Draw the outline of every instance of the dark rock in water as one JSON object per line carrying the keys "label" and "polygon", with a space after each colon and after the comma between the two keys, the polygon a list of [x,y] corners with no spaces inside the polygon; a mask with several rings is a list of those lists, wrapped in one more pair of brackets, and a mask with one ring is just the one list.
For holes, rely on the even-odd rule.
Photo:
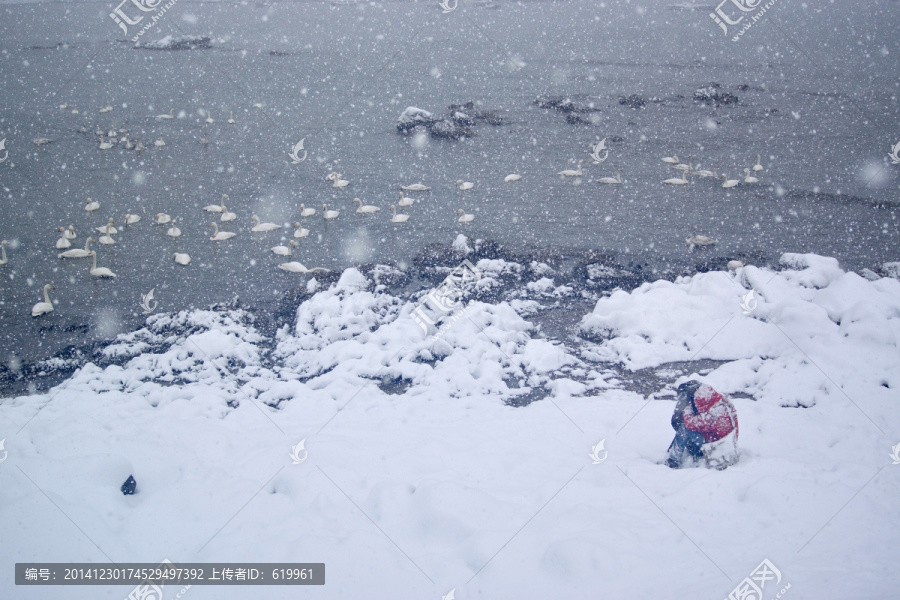
{"label": "dark rock in water", "polygon": [[536,99],[533,103],[540,108],[547,109],[554,109],[560,112],[567,113],[584,113],[599,112],[600,109],[595,107],[594,103],[590,97],[582,95],[576,96],[543,96]]}
{"label": "dark rock in water", "polygon": [[637,108],[641,108],[647,103],[641,96],[634,94],[631,95],[626,97],[620,97],[619,100],[620,105],[626,106],[637,109]]}
{"label": "dark rock in water", "polygon": [[738,97],[730,93],[722,91],[720,84],[714,83],[706,87],[696,90],[693,95],[694,100],[708,104],[717,105],[729,105],[738,103]]}
{"label": "dark rock in water", "polygon": [[438,138],[442,138],[454,140],[458,140],[467,137],[473,137],[475,134],[471,128],[461,125],[454,120],[446,119],[438,119],[432,123],[429,129],[432,136]]}
{"label": "dark rock in water", "polygon": [[573,125],[589,125],[593,123],[589,120],[576,114],[566,114],[566,123]]}
{"label": "dark rock in water", "polygon": [[128,479],[123,483],[120,489],[124,495],[133,495],[136,490],[136,482],[132,475],[129,475]]}
{"label": "dark rock in water", "polygon": [[136,49],[165,50],[182,50],[207,49],[212,47],[211,38],[207,36],[172,36],[170,35],[160,39],[142,44],[138,43],[133,47]]}
{"label": "dark rock in water", "polygon": [[400,116],[396,127],[401,134],[409,135],[427,131],[433,137],[442,139],[457,140],[476,136],[474,126],[479,122],[486,122],[492,125],[499,125],[503,123],[502,117],[490,112],[480,112],[475,109],[475,103],[470,101],[462,104],[450,104],[448,117],[436,117],[429,111],[415,107],[408,107]]}
{"label": "dark rock in water", "polygon": [[422,126],[429,127],[434,121],[432,113],[425,110],[410,106],[403,111],[398,120],[397,129],[402,133],[409,133],[418,126]]}

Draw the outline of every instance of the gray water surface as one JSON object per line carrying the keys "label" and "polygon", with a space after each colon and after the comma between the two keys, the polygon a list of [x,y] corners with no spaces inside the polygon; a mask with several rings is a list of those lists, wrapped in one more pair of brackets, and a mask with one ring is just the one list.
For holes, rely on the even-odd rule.
{"label": "gray water surface", "polygon": [[[0,357],[7,367],[53,355],[66,346],[107,339],[141,325],[140,295],[154,288],[160,312],[202,307],[239,296],[247,305],[264,307],[307,277],[281,272],[269,248],[290,239],[294,229],[251,235],[251,215],[281,224],[299,221],[299,203],[320,209],[291,260],[335,270],[372,261],[407,265],[428,243],[450,243],[458,233],[497,241],[512,249],[539,247],[575,252],[602,250],[647,261],[659,274],[689,272],[699,259],[683,240],[693,232],[714,236],[718,244],[699,255],[704,259],[810,252],[836,257],[846,269],[872,268],[900,258],[898,172],[886,154],[900,139],[898,97],[900,2],[779,4],[736,43],[724,37],[704,10],[674,10],[661,2],[502,2],[497,10],[466,3],[443,15],[436,2],[364,4],[338,7],[323,3],[198,3],[181,0],[143,39],[186,34],[211,36],[213,49],[188,51],[134,50],[110,18],[107,3],[0,4],[0,139],[5,137],[9,158],[0,165],[0,238],[15,242],[0,273]],[[468,101],[504,117],[503,126],[476,125],[474,138],[456,142],[400,136],[395,127],[397,116],[410,104],[442,114],[450,104]],[[99,264],[117,272],[114,281],[99,281],[89,275],[89,260],[58,260],[56,227],[74,224],[80,248],[90,230],[131,212],[143,220],[123,231],[114,246],[95,246]],[[762,154],[761,182],[727,191],[710,178],[673,188],[660,182],[677,174],[659,160],[674,153],[736,178]],[[569,96],[594,105],[591,125],[569,125],[563,113],[534,106],[535,98],[549,95]],[[239,234],[228,242],[212,243],[206,206],[227,193],[238,218],[226,228]],[[401,183],[427,183],[403,226],[388,222]],[[98,149],[97,129],[126,128],[147,150]],[[737,105],[712,107],[692,100],[694,90],[714,82],[740,98]],[[29,316],[44,283],[54,284],[55,312],[35,320]],[[159,211],[178,217],[183,236],[172,240],[152,218]],[[598,166],[588,158],[592,143],[607,137],[610,157]],[[354,196],[382,208],[374,218],[354,214]],[[291,164],[287,152],[303,137],[308,156],[302,164]],[[563,179],[554,174],[586,159],[584,177]],[[335,169],[352,184],[336,191],[324,177]],[[606,186],[594,180],[614,173],[623,168],[624,186]],[[623,106],[618,100],[635,93],[649,101],[642,109]],[[338,221],[321,219],[321,204],[342,211]],[[171,260],[174,251],[190,253],[192,264],[183,268]],[[456,223],[457,209],[477,215],[470,225]],[[102,203],[91,215],[82,209],[87,196]],[[173,109],[184,116],[166,122],[153,117]],[[477,184],[470,192],[455,189],[457,178]],[[508,172],[524,175],[518,183],[503,183]],[[31,144],[38,135],[54,140],[44,147]]]}

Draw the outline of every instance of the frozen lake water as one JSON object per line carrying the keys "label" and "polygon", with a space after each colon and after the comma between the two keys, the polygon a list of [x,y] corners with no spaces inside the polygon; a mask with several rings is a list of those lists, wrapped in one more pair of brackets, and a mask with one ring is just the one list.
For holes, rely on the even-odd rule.
{"label": "frozen lake water", "polygon": [[[708,18],[709,7],[680,11],[662,3],[576,2],[500,4],[497,10],[465,3],[446,15],[434,3],[380,3],[338,6],[322,3],[178,3],[144,36],[146,41],[170,35],[209,35],[213,48],[193,51],[135,50],[112,21],[107,3],[1,4],[0,129],[10,156],[0,167],[0,237],[14,241],[0,285],[0,326],[6,382],[22,366],[66,348],[108,339],[141,325],[140,295],[154,288],[161,312],[234,299],[265,312],[306,277],[281,272],[269,248],[290,238],[292,229],[251,235],[251,215],[281,224],[299,221],[299,203],[319,208],[293,259],[332,270],[377,261],[407,266],[429,243],[450,243],[460,231],[519,251],[538,248],[573,256],[592,250],[647,267],[648,275],[670,276],[736,257],[760,264],[789,251],[835,256],[846,269],[873,268],[899,257],[898,171],[885,156],[897,138],[899,54],[894,50],[900,17],[896,3],[868,2],[870,19],[860,20],[857,5],[783,5],[733,43]],[[411,104],[443,115],[449,104],[469,101],[504,117],[503,126],[478,124],[475,137],[456,142],[400,136],[394,127],[399,114]],[[113,216],[120,227],[126,212],[143,217],[111,246],[97,246],[99,263],[117,272],[115,281],[97,281],[88,274],[88,260],[58,260],[56,227],[74,224],[80,248],[88,232]],[[689,186],[664,186],[661,181],[676,174],[659,160],[674,153],[736,178],[762,154],[761,183],[724,190],[712,179],[694,178]],[[208,241],[210,216],[200,208],[217,201],[228,193],[237,237],[221,244]],[[593,107],[588,124],[568,124],[564,113],[537,107],[536,97],[567,96]],[[388,217],[400,184],[423,182],[433,190],[416,194],[407,224],[392,225]],[[95,130],[126,129],[148,147],[140,154],[118,146],[102,152]],[[737,105],[712,106],[694,101],[692,92],[712,82],[738,97]],[[35,320],[28,315],[46,282],[55,285],[56,312]],[[160,211],[177,217],[184,234],[174,241],[152,219]],[[715,237],[716,246],[691,253],[683,240],[693,232]],[[606,137],[610,157],[597,166],[589,158],[591,145]],[[354,215],[354,197],[382,208],[374,218]],[[309,157],[292,165],[287,152],[302,138]],[[336,191],[324,177],[334,169],[352,183]],[[621,168],[625,184],[611,187],[595,181]],[[586,159],[581,179],[554,175]],[[621,104],[618,98],[636,94],[648,101],[641,109]],[[321,204],[342,211],[339,220],[323,222]],[[193,256],[188,268],[172,263],[175,251]],[[471,224],[456,223],[457,209],[476,215]],[[102,204],[94,214],[81,209],[88,196]],[[460,178],[476,184],[464,193],[453,185]],[[508,172],[524,175],[516,184],[502,181]],[[31,142],[40,135],[54,141],[40,148]],[[848,44],[846,31],[867,42]],[[174,109],[177,119],[155,119]]]}

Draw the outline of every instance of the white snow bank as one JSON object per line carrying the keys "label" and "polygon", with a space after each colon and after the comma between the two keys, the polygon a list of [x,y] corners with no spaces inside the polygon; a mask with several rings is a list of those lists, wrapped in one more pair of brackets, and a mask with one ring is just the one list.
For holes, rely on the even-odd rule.
{"label": "white snow bank", "polygon": [[[766,557],[792,586],[787,596],[893,598],[900,581],[891,553],[898,537],[900,480],[888,454],[899,436],[897,347],[900,282],[888,278],[870,282],[817,257],[790,257],[791,268],[778,273],[752,267],[650,284],[602,299],[581,328],[608,339],[585,347],[583,360],[556,341],[539,338],[511,304],[473,303],[437,342],[408,317],[415,303],[378,291],[377,282],[350,268],[331,286],[307,285],[313,295],[298,306],[295,322],[270,341],[259,334],[249,313],[238,309],[155,315],[143,330],[121,337],[107,350],[122,366],[87,366],[49,393],[0,402],[0,433],[9,455],[0,466],[0,561],[230,561],[326,562],[326,589],[307,591],[337,598],[441,597],[455,587],[455,598],[723,598]],[[741,424],[741,462],[723,472],[694,469],[673,471],[660,464],[672,435],[670,401],[648,401],[637,393],[610,388],[591,356],[621,361],[634,368],[695,356],[731,360],[702,378],[721,391],[750,390],[757,400],[734,397]],[[0,570],[0,589],[21,598],[122,599],[130,587],[12,587],[12,569]],[[186,598],[283,598],[296,591],[277,587],[194,586]],[[538,386],[548,396],[522,409],[503,404]],[[514,264],[488,261],[483,266],[489,278],[520,273]],[[292,464],[289,449],[303,439],[310,454],[302,464]],[[117,489],[130,473],[137,479],[138,494],[125,497]],[[739,304],[752,285],[759,305],[747,316]],[[540,269],[535,294],[548,294],[551,271]],[[852,396],[888,435],[867,420],[846,396]],[[598,465],[590,455],[601,439],[606,447]],[[811,408],[785,409],[792,399]]]}
{"label": "white snow bank", "polygon": [[[785,254],[781,261],[790,269],[776,272],[749,266],[734,272],[708,272],[671,282],[661,281],[645,284],[631,292],[618,291],[598,302],[593,312],[581,321],[582,333],[603,341],[589,350],[592,356],[621,363],[634,370],[671,362],[704,359],[732,361],[708,376],[713,386],[725,393],[744,392],[760,400],[786,406],[810,406],[827,397],[843,402],[849,397],[863,406],[876,399],[896,398],[900,382],[900,282],[885,277],[871,282],[852,272],[842,272],[835,260],[811,255]],[[872,417],[880,423],[886,415]]]}

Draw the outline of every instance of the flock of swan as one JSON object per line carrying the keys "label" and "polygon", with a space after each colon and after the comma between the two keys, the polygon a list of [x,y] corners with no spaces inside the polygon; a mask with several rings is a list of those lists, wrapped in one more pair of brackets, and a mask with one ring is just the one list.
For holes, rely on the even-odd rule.
{"label": "flock of swan", "polygon": [[[72,241],[77,237],[73,224],[66,228],[59,227],[60,236],[56,243],[60,259],[92,258],[89,275],[102,279],[113,279],[117,275],[108,268],[97,266],[97,252],[90,249],[90,244],[112,245],[116,243],[115,236],[120,233],[113,218],[109,218],[106,224],[95,228],[102,236],[86,238],[84,248],[71,249]],[[723,179],[722,188],[729,189],[743,183],[752,185],[760,180],[752,174],[764,171],[759,154],[756,164],[743,170],[745,175],[743,179],[729,179],[727,175],[694,166],[692,155],[686,164],[674,155],[661,158],[662,162],[681,172],[681,176],[665,179],[662,184],[678,186],[690,184],[689,176],[695,175],[704,178]],[[210,222],[213,232],[209,239],[214,242],[224,242],[235,237],[238,232],[219,230],[219,223],[226,224],[236,220],[238,216],[225,206],[229,196],[224,194],[219,204],[206,205],[202,210],[212,215],[218,215],[218,222]],[[421,183],[401,185],[397,203],[389,206],[391,223],[398,224],[406,223],[411,215],[397,210],[412,206],[416,200],[403,194],[426,192],[432,188]],[[128,129],[112,129],[106,133],[98,129],[101,151],[119,145],[139,151],[144,149],[139,139],[129,140]],[[165,213],[157,213],[154,218],[157,225],[169,225],[165,233],[173,239],[182,235],[177,219]],[[43,301],[34,305],[31,315],[37,317],[52,312],[54,308],[49,296],[52,285],[48,284],[43,287]],[[288,272],[304,274],[329,271],[323,268],[308,268],[300,262],[292,261],[278,264],[278,268]],[[284,225],[263,221],[253,214],[250,229],[251,233],[265,233],[282,229]],[[360,198],[352,198],[356,208],[355,213],[362,216],[374,215],[382,210],[379,206],[364,204]],[[287,245],[280,244],[269,249],[276,256],[291,257],[297,244],[293,239]],[[693,235],[684,241],[691,247],[715,245],[715,240],[705,235]],[[325,178],[335,188],[345,188],[351,183],[338,172],[331,172]],[[566,169],[556,173],[561,177],[583,177],[584,160],[580,160],[576,169]],[[600,184],[619,185],[624,183],[621,175],[622,169],[618,169],[614,178],[607,176],[596,179]],[[322,217],[325,222],[338,219],[341,212],[322,204]],[[457,222],[464,224],[472,223],[476,216],[459,208],[456,212]],[[295,221],[293,237],[299,239],[307,237],[311,231],[300,223]],[[183,266],[189,265],[192,259],[188,254],[175,252],[173,256],[176,263]],[[317,210],[300,203],[300,217],[304,219],[316,216]],[[100,203],[88,197],[83,210],[90,214],[100,209]],[[10,243],[3,239],[0,243],[0,266],[8,264],[6,248]],[[141,216],[129,213],[125,215],[123,228],[141,222]],[[473,190],[475,183],[458,179],[454,184],[459,191]],[[502,178],[505,183],[514,183],[522,179],[522,174],[512,173]],[[156,115],[158,121],[175,119],[174,109],[167,113]],[[33,139],[35,145],[45,145],[54,141],[43,136]],[[215,123],[210,114],[206,111],[205,124]],[[164,140],[160,138],[153,143],[157,147],[165,146]],[[112,111],[111,105],[100,109],[101,113]],[[235,124],[233,114],[229,113],[228,124]],[[72,108],[72,114],[78,114],[77,108]],[[59,107],[66,110],[69,105],[65,104]]]}

